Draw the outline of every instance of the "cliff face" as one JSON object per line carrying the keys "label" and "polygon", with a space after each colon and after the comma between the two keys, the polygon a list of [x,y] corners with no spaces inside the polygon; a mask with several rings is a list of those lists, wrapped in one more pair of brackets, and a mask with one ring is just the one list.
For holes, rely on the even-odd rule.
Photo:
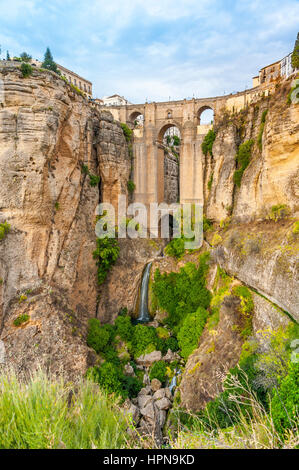
{"label": "cliff face", "polygon": [[[217,124],[217,135],[213,148],[213,158],[207,156],[205,164],[205,200],[207,216],[219,222],[231,214],[235,220],[245,222],[265,217],[274,205],[286,204],[294,215],[299,209],[298,163],[299,157],[299,110],[298,105],[287,105],[287,96],[291,85],[290,80],[279,84],[274,94],[249,107],[239,114],[234,115],[224,114]],[[244,172],[240,189],[233,184],[233,175],[236,168],[235,156],[238,144],[251,139],[255,140],[250,164]],[[265,110],[267,112],[262,140],[262,150],[257,142],[261,128],[262,117]],[[213,176],[212,187],[208,190],[208,184],[212,174]]]}
{"label": "cliff face", "polygon": [[[4,102],[0,111],[0,222],[7,221],[11,226],[10,232],[0,243],[0,303],[1,337],[4,341],[8,360],[23,368],[32,367],[39,361],[55,370],[64,366],[70,374],[85,371],[90,353],[82,336],[86,330],[87,319],[96,315],[97,301],[96,266],[91,254],[95,248],[95,209],[100,200],[101,194],[105,194],[106,201],[114,203],[118,192],[125,194],[130,167],[128,152],[122,130],[109,113],[99,113],[89,106],[87,102],[54,74],[34,71],[32,77],[24,79],[16,69],[6,69],[1,76],[4,81]],[[101,189],[91,186],[89,176],[82,171],[82,164],[88,166],[89,173],[102,176]],[[17,328],[12,322],[22,314],[29,314],[30,321]]]}

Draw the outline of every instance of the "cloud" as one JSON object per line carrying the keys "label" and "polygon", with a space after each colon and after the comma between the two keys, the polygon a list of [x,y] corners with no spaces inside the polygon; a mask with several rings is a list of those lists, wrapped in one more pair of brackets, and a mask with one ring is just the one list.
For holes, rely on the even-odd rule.
{"label": "cloud", "polygon": [[5,8],[5,15],[1,15],[0,41],[3,50],[9,49],[12,55],[26,50],[35,57],[42,57],[46,47],[50,46],[55,59],[60,63],[93,81],[95,95],[101,96],[119,93],[134,102],[142,102],[147,98],[152,101],[175,99],[196,96],[212,96],[243,89],[251,84],[251,78],[264,65],[282,57],[292,49],[297,32],[297,20],[299,16],[299,5],[297,0],[270,0],[266,2],[259,0],[154,0],[131,0],[125,3],[121,0],[70,0],[45,2],[41,0],[11,0],[7,9],[7,1],[0,0],[0,7]]}

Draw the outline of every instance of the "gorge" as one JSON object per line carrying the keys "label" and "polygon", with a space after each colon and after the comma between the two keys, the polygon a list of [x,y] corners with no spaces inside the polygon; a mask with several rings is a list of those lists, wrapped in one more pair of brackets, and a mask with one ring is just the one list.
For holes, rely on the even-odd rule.
{"label": "gorge", "polygon": [[[285,331],[296,326],[299,319],[298,278],[299,106],[287,100],[295,78],[281,79],[235,96],[170,103],[158,103],[106,109],[92,105],[55,73],[37,69],[28,77],[23,77],[20,67],[0,67],[0,75],[4,85],[4,98],[0,110],[0,336],[5,348],[5,363],[23,375],[41,367],[54,374],[64,373],[68,380],[75,381],[91,370],[104,383],[104,370],[117,363],[119,389],[140,433],[154,433],[157,445],[161,446],[176,422],[171,408],[200,413],[221,394],[229,371],[237,366],[252,342],[261,340],[261,331]],[[99,285],[95,253],[97,246],[95,231],[97,204],[105,201],[117,208],[119,194],[148,205],[155,201],[201,202],[204,208],[204,243],[200,250],[184,251],[174,239],[165,247],[164,239],[118,239],[119,252],[116,263],[112,263],[105,279]],[[181,137],[179,157],[162,142],[165,131],[173,125],[179,127]],[[89,340],[91,320],[96,320],[96,328],[105,327],[105,344],[102,348]],[[212,107],[215,113],[213,126],[204,126],[197,121],[205,107]],[[141,112],[145,118],[143,129],[133,127],[131,117]],[[169,386],[180,369],[174,396]],[[136,189],[130,194],[128,183],[132,179]],[[137,325],[130,325],[131,316]]]}

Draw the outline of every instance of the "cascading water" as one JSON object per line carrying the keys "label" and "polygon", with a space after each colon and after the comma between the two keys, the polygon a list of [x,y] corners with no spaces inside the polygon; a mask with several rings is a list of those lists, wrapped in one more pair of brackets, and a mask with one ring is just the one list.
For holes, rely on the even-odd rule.
{"label": "cascading water", "polygon": [[149,281],[150,271],[152,264],[153,263],[149,263],[146,267],[143,274],[141,286],[140,297],[139,311],[139,315],[137,319],[137,323],[147,323],[150,321],[150,317],[148,307],[148,291]]}

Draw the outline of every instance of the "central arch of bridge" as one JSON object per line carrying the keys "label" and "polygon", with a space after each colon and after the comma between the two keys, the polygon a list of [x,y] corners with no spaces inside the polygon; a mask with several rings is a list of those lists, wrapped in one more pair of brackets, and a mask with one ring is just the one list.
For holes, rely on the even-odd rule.
{"label": "central arch of bridge", "polygon": [[201,145],[204,137],[212,126],[211,119],[209,123],[203,117],[206,111],[212,113],[212,119],[217,121],[217,115],[224,104],[223,97],[218,98],[198,99],[158,103],[149,103],[138,105],[129,105],[111,109],[114,118],[122,122],[126,122],[133,130],[134,137],[133,142],[133,151],[134,161],[133,170],[135,187],[134,200],[148,205],[153,202],[167,202],[168,193],[165,189],[165,144],[163,137],[168,128],[174,127],[178,129],[180,134],[179,167],[179,198],[177,202],[203,203],[203,155],[201,149]]}

